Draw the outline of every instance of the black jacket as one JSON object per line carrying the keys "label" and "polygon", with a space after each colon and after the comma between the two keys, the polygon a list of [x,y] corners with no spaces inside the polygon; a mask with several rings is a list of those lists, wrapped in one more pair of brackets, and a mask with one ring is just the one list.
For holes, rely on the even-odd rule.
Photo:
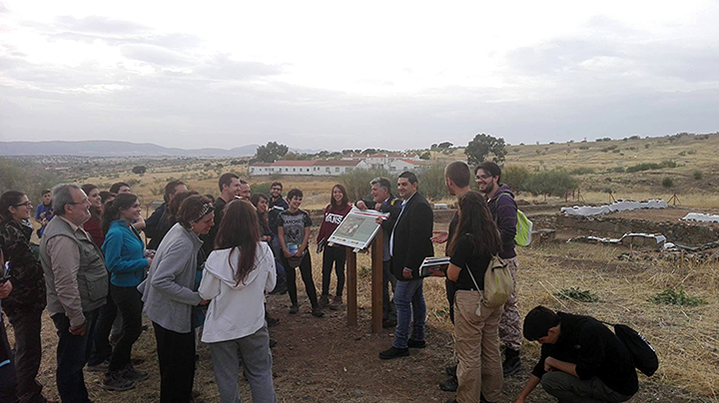
{"label": "black jacket", "polygon": [[591,317],[558,312],[560,318],[561,332],[559,339],[555,344],[542,344],[541,358],[531,373],[540,378],[544,375],[544,361],[547,357],[551,356],[559,360],[576,364],[576,372],[581,380],[588,380],[595,376],[599,378],[605,385],[616,392],[629,397],[638,391],[638,379],[631,355],[626,346],[608,327]]}
{"label": "black jacket", "polygon": [[161,241],[172,226],[168,219],[168,208],[167,203],[162,203],[146,221],[146,226],[144,230],[146,238],[150,238],[147,248],[150,249],[157,250]]}
{"label": "black jacket", "polygon": [[406,267],[412,270],[413,279],[419,278],[419,269],[425,257],[434,256],[433,245],[431,241],[433,226],[433,212],[428,202],[418,191],[410,198],[405,207],[400,213],[393,230],[394,235],[392,248],[393,252],[391,260],[391,270],[398,280],[406,280],[402,274],[404,268]]}

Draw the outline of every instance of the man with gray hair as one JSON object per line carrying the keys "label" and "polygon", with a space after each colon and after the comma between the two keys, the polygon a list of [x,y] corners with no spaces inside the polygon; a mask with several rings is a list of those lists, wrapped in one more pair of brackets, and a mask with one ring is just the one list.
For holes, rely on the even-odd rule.
{"label": "man with gray hair", "polygon": [[83,368],[90,353],[92,336],[98,315],[99,308],[105,304],[108,287],[107,272],[102,253],[82,226],[90,217],[88,196],[77,186],[70,184],[59,184],[52,189],[53,206],[56,216],[46,227],[40,246],[40,257],[43,268],[47,291],[47,309],[58,331],[57,366],[56,378],[58,391],[62,401],[83,403],[90,402],[83,375]]}
{"label": "man with gray hair", "polygon": [[388,178],[380,177],[376,177],[370,181],[372,200],[360,200],[356,202],[355,206],[361,210],[372,209],[385,213],[389,213],[390,217],[381,224],[383,232],[383,328],[395,327],[396,323],[396,309],[393,300],[389,295],[389,285],[391,284],[394,293],[397,280],[390,270],[390,265],[391,257],[389,251],[389,245],[390,235],[401,206],[401,201],[391,193],[391,189],[392,185]]}

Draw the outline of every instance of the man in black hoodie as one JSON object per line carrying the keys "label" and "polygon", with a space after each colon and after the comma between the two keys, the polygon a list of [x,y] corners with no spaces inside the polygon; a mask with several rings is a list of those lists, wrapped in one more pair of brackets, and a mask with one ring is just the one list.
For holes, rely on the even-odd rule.
{"label": "man in black hoodie", "polygon": [[540,360],[534,368],[527,383],[515,403],[522,403],[537,385],[541,383],[546,392],[555,397],[561,402],[623,402],[628,400],[638,391],[638,380],[631,354],[624,343],[607,327],[592,317],[575,315],[561,312],[555,312],[543,306],[538,306],[528,313],[524,321],[524,336],[531,341],[538,341],[542,346]]}
{"label": "man in black hoodie", "polygon": [[503,250],[499,255],[508,265],[514,281],[515,290],[505,304],[499,327],[500,338],[505,347],[505,359],[502,365],[504,376],[510,376],[518,372],[521,367],[519,352],[522,340],[521,329],[521,319],[517,305],[516,274],[518,263],[515,247],[515,242],[517,219],[517,207],[513,194],[506,184],[501,184],[501,169],[495,162],[484,162],[475,169],[476,181],[480,191],[486,195],[490,210],[499,229],[503,246]]}

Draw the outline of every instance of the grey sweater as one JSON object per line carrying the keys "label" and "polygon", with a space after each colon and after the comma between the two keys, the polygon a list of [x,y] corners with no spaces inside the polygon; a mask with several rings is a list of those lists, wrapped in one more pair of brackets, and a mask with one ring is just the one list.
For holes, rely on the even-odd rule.
{"label": "grey sweater", "polygon": [[191,309],[200,303],[201,299],[198,292],[192,291],[195,281],[197,266],[197,254],[203,243],[198,236],[178,223],[173,226],[163,239],[159,246],[149,271],[148,277],[138,286],[138,290],[143,294],[144,312],[149,319],[166,329],[180,333],[188,333],[192,330],[191,325]]}

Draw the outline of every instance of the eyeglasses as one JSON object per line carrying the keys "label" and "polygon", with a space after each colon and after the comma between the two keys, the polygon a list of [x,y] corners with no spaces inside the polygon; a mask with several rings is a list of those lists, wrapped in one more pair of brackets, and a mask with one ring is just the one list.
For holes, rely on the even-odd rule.
{"label": "eyeglasses", "polygon": [[16,207],[24,206],[27,207],[31,207],[34,205],[29,201],[26,202],[18,204],[13,205]]}
{"label": "eyeglasses", "polygon": [[479,179],[487,179],[493,176],[489,175],[477,175],[475,176]]}

